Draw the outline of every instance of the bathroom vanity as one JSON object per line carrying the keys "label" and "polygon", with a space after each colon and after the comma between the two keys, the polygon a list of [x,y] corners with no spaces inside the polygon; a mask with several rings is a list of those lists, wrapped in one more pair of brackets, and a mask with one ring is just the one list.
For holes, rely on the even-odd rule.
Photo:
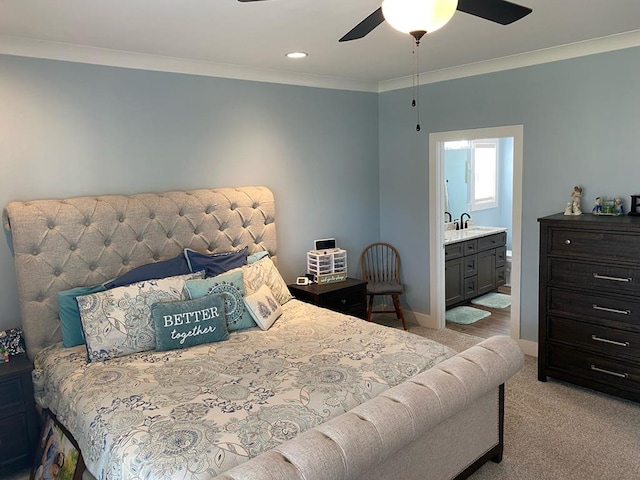
{"label": "bathroom vanity", "polygon": [[445,278],[446,308],[452,307],[495,290],[506,283],[506,250],[507,228],[473,226],[465,229],[445,231]]}

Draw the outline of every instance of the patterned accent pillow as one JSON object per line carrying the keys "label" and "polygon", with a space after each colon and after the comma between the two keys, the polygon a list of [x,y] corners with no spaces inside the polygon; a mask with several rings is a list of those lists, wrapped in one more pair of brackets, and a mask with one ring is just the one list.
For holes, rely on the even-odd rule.
{"label": "patterned accent pillow", "polygon": [[156,341],[156,350],[163,351],[189,347],[206,343],[217,342],[228,339],[228,335],[225,311],[225,297],[220,294],[212,294],[197,299],[174,302],[165,302],[157,303],[150,306],[155,329]]}
{"label": "patterned accent pillow", "polygon": [[256,262],[241,267],[243,272],[245,293],[248,295],[255,293],[262,285],[267,285],[275,298],[282,306],[292,298],[293,298],[284,280],[270,257],[264,257]]}
{"label": "patterned accent pillow", "polygon": [[201,298],[201,297],[212,294],[222,294],[225,298],[225,305],[228,331],[230,332],[255,327],[256,324],[246,307],[243,300],[245,293],[243,282],[243,270],[238,268],[215,277],[198,280],[191,280],[187,282],[185,287],[191,299]]}
{"label": "patterned accent pillow", "polygon": [[203,271],[157,280],[149,280],[96,293],[77,297],[78,304],[87,348],[88,361],[106,360],[131,354],[155,349],[155,335],[151,313],[151,305],[158,302],[184,300],[187,296],[183,293],[186,280],[203,278]]}
{"label": "patterned accent pillow", "polygon": [[275,299],[270,289],[267,285],[262,285],[254,294],[247,296],[244,300],[247,307],[257,325],[263,330],[268,330],[282,314],[282,307]]}

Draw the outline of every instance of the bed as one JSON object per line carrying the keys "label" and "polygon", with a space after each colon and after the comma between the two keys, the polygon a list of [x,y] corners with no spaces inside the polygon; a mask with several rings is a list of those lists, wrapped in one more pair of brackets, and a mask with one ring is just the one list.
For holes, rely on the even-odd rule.
{"label": "bed", "polygon": [[[263,186],[13,202],[4,209],[4,224],[13,245],[23,330],[29,357],[33,360],[36,402],[51,411],[77,441],[87,467],[86,478],[111,479],[316,479],[465,478],[488,460],[501,461],[503,446],[504,382],[523,365],[523,355],[516,342],[507,337],[494,337],[460,354],[425,338],[326,310],[288,297],[278,277],[275,204],[272,192]],[[99,285],[131,272],[135,267],[166,262],[185,253],[185,249],[209,255],[243,250],[262,259],[230,270],[243,272],[247,299],[267,283],[282,313],[269,329],[239,328],[220,341],[160,351],[149,348],[103,358],[85,324],[86,344],[63,347],[57,293],[76,287]]]}

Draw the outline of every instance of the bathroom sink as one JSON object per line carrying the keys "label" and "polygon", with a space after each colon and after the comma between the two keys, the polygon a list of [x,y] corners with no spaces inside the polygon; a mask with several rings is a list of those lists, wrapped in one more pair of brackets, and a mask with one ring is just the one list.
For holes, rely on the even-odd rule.
{"label": "bathroom sink", "polygon": [[502,227],[478,226],[474,225],[473,226],[459,230],[445,230],[444,235],[445,245],[480,237],[492,235],[498,233],[507,231],[508,228]]}
{"label": "bathroom sink", "polygon": [[463,230],[466,231],[472,231],[489,232],[493,232],[497,230],[500,231],[504,229],[497,227],[483,226],[479,226],[473,225]]}

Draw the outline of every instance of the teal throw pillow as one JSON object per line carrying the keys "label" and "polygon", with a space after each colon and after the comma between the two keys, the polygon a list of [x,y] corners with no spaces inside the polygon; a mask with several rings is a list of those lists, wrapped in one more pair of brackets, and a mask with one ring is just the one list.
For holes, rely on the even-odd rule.
{"label": "teal throw pillow", "polygon": [[243,282],[243,274],[241,269],[235,269],[226,273],[210,278],[199,280],[188,280],[185,287],[191,300],[213,294],[220,294],[224,295],[225,301],[227,324],[229,332],[255,327],[256,325],[251,315],[244,304],[244,296],[245,292]]}
{"label": "teal throw pillow", "polygon": [[267,251],[260,251],[258,252],[257,252],[247,256],[247,264],[251,264],[256,262],[260,260],[265,257],[269,257],[269,252]]}
{"label": "teal throw pillow", "polygon": [[156,341],[156,350],[163,351],[184,348],[202,344],[222,341],[228,339],[228,334],[225,311],[225,297],[220,294],[212,294],[197,299],[174,302],[166,302],[153,304],[151,308],[155,331]]}
{"label": "teal throw pillow", "polygon": [[84,344],[85,342],[81,321],[79,309],[76,299],[76,297],[106,291],[106,287],[102,285],[94,285],[96,286],[78,287],[63,291],[58,292],[57,296],[58,300],[59,317],[61,324],[61,329],[63,342],[63,346],[67,348]]}

